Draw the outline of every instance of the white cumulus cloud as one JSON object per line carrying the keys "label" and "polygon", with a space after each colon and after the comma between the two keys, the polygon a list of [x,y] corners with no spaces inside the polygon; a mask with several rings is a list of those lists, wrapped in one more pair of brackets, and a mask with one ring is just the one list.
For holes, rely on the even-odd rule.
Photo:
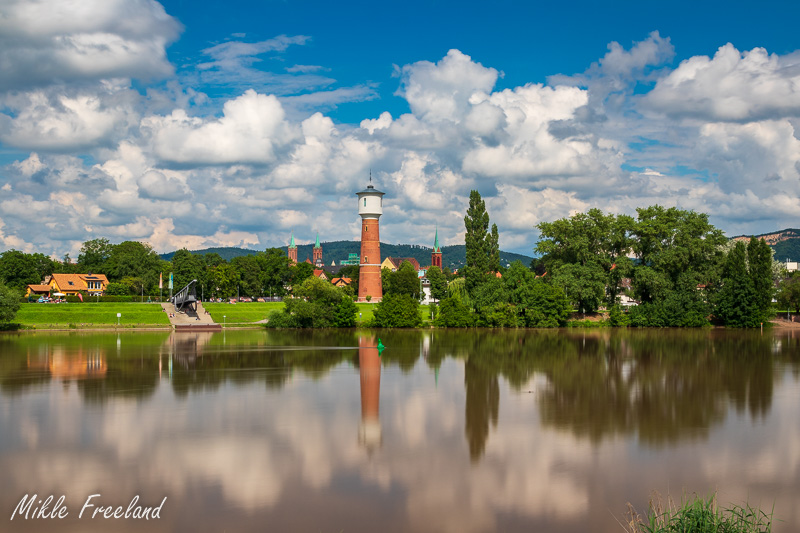
{"label": "white cumulus cloud", "polygon": [[166,57],[166,46],[178,36],[182,26],[166,13],[160,3],[150,0],[82,0],[78,2],[57,0],[3,0],[0,21],[0,89],[22,89],[50,84],[56,81],[64,82],[122,77],[147,79],[171,74],[173,69]]}
{"label": "white cumulus cloud", "polygon": [[227,101],[223,107],[223,116],[217,119],[203,119],[189,116],[184,110],[178,109],[168,116],[153,116],[145,118],[142,125],[143,130],[151,132],[154,152],[164,160],[182,163],[205,164],[222,164],[243,162],[264,163],[275,160],[277,150],[289,144],[298,137],[298,128],[287,121],[281,104],[275,96],[259,94],[251,89],[237,98]]}
{"label": "white cumulus cloud", "polygon": [[749,121],[800,115],[800,54],[796,53],[784,56],[769,54],[762,48],[741,52],[729,43],[718,49],[713,58],[705,56],[694,56],[684,61],[671,73],[658,81],[656,86],[645,98],[645,105],[651,109],[671,116],[696,118],[700,120],[745,122]]}

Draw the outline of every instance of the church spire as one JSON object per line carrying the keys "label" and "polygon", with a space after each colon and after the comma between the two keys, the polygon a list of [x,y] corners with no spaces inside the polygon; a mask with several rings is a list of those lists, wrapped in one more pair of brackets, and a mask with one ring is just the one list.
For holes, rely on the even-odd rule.
{"label": "church spire", "polygon": [[290,241],[288,248],[288,257],[292,264],[297,264],[297,256],[298,250],[295,241],[294,236],[292,230]]}
{"label": "church spire", "polygon": [[438,226],[437,224],[435,235],[434,244],[431,256],[431,266],[435,266],[441,269],[442,267],[442,254],[438,238]]}
{"label": "church spire", "polygon": [[319,268],[322,268],[323,264],[322,253],[322,249],[319,238],[319,232],[317,231],[316,237],[316,241],[312,251],[313,253],[313,264]]}

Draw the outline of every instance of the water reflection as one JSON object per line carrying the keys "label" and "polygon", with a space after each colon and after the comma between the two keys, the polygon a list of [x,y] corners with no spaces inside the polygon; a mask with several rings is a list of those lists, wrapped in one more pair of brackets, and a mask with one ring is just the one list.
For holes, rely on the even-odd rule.
{"label": "water reflection", "polygon": [[785,531],[800,529],[792,502],[800,495],[800,429],[796,424],[800,402],[800,348],[792,333],[707,332],[391,331],[379,333],[388,349],[379,355],[376,335],[366,332],[254,332],[188,334],[7,336],[0,338],[0,508],[9,511],[25,491],[60,491],[74,495],[97,490],[124,501],[137,492],[153,498],[169,494],[170,521],[137,530],[260,530],[266,522],[274,530],[421,531],[585,531],[619,531],[612,515],[621,515],[628,500],[644,506],[651,489],[673,492],[720,490],[725,501],[756,497],[775,505]]}
{"label": "water reflection", "polygon": [[359,366],[361,405],[361,420],[359,428],[359,442],[370,454],[381,445],[382,435],[379,412],[380,394],[381,360],[375,335],[359,335]]}
{"label": "water reflection", "polygon": [[483,454],[490,431],[490,425],[496,429],[498,421],[500,391],[497,375],[478,365],[474,360],[468,358],[464,366],[465,375],[464,380],[466,393],[465,412],[465,431],[471,460],[475,464]]}
{"label": "water reflection", "polygon": [[86,350],[81,347],[76,351],[72,352],[66,351],[63,346],[53,346],[43,352],[33,355],[28,354],[27,368],[33,372],[40,371],[49,372],[51,378],[63,380],[77,379],[100,378],[105,376],[107,371],[107,365],[105,352],[97,348]]}

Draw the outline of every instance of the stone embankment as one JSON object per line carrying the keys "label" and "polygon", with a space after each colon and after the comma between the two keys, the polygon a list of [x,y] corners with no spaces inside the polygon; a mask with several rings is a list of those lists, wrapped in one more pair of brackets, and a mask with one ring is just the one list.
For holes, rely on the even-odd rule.
{"label": "stone embankment", "polygon": [[207,313],[200,302],[197,302],[196,312],[192,310],[188,310],[176,312],[173,303],[161,303],[162,307],[169,317],[170,322],[175,330],[207,331],[216,330],[221,330],[221,326],[214,322],[210,314]]}

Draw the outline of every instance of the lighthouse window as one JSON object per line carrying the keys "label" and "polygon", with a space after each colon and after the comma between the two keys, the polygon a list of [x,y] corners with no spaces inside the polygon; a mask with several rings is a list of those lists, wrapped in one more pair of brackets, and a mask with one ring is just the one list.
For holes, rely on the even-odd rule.
{"label": "lighthouse window", "polygon": [[366,198],[364,198],[364,207],[366,207],[366,202],[367,202]]}
{"label": "lighthouse window", "polygon": [[368,263],[368,259],[367,256],[364,256],[363,261],[363,263],[366,263],[364,264]]}

